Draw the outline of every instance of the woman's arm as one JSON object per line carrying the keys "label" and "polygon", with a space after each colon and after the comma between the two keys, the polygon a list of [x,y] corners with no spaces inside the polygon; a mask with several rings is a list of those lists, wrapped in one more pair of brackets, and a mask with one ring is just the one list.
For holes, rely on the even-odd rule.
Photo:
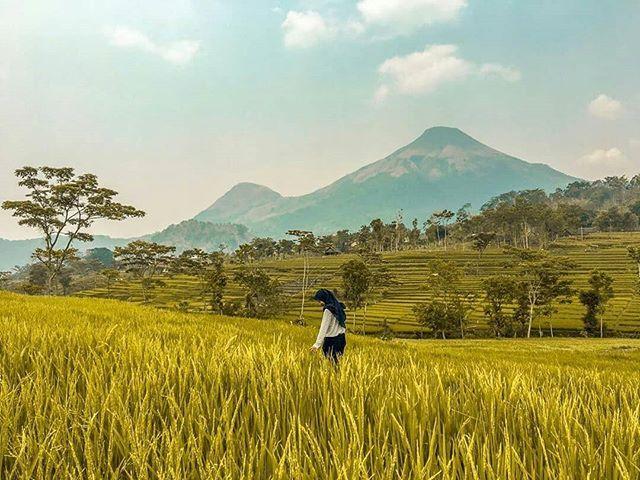
{"label": "woman's arm", "polygon": [[313,347],[317,349],[321,348],[325,337],[328,330],[331,317],[331,313],[328,309],[324,309],[323,315],[321,324],[316,341]]}

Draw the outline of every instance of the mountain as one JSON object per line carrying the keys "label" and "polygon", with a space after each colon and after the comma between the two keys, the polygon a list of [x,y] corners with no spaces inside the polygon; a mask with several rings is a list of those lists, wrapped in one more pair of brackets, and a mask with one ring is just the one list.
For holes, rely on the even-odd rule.
{"label": "mountain", "polygon": [[[78,243],[77,247],[82,252],[92,248],[98,248],[103,247],[111,250],[117,246],[122,246],[134,240],[144,240],[177,247],[178,252],[191,248],[200,248],[207,251],[213,251],[218,249],[220,244],[226,245],[230,250],[234,250],[237,246],[250,240],[253,236],[245,226],[236,224],[222,223],[216,224],[194,220],[187,220],[176,225],[172,225],[161,231],[140,237],[130,238],[112,238],[108,236],[96,235],[93,242],[87,243]],[[0,239],[0,270],[9,269],[16,265],[23,265],[30,262],[31,253],[43,243],[40,239],[15,240]]]}
{"label": "mountain", "polygon": [[193,248],[198,248],[208,251],[216,251],[222,245],[231,250],[235,250],[240,244],[250,241],[253,236],[245,226],[236,224],[224,223],[213,224],[213,223],[194,220],[187,220],[176,225],[172,225],[159,232],[141,237],[139,239],[162,244],[175,246],[178,252]]}
{"label": "mountain", "polygon": [[385,158],[362,168],[317,191],[298,197],[285,197],[264,186],[248,183],[238,184],[194,219],[203,221],[241,223],[258,235],[282,236],[288,229],[307,229],[319,233],[328,233],[344,228],[356,229],[375,217],[390,221],[401,208],[407,221],[417,217],[421,222],[434,211],[446,208],[454,210],[469,202],[476,210],[489,199],[506,191],[541,188],[549,192],[577,180],[544,164],[529,163],[494,149],[483,144],[456,128],[436,127],[427,130],[416,140]]}

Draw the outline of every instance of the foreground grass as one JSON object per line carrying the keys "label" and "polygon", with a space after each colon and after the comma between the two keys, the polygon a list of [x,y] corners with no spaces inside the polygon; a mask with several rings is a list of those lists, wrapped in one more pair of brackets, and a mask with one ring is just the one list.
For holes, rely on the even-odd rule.
{"label": "foreground grass", "polygon": [[640,342],[632,340],[435,341],[386,343],[372,339],[350,337],[347,356],[338,372],[308,351],[315,331],[276,323],[180,314],[104,300],[30,298],[0,293],[0,478],[281,479],[507,479],[640,478]]}

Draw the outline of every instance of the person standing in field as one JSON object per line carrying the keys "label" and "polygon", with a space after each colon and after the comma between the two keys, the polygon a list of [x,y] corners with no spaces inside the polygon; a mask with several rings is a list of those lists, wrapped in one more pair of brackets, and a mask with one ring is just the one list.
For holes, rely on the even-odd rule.
{"label": "person standing in field", "polygon": [[326,289],[319,289],[313,297],[323,305],[323,315],[321,324],[316,341],[312,347],[312,351],[316,351],[322,349],[324,356],[336,364],[344,353],[346,345],[346,317],[345,306],[336,297],[333,292]]}

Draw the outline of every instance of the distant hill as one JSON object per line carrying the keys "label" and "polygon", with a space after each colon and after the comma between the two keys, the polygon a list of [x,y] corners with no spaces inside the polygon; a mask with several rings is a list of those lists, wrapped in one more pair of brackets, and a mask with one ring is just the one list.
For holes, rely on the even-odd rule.
{"label": "distant hill", "polygon": [[194,218],[201,221],[239,223],[247,226],[256,235],[282,236],[288,229],[296,228],[312,230],[317,233],[329,233],[342,228],[355,229],[374,218],[392,219],[399,209],[403,209],[406,222],[416,217],[422,222],[434,211],[446,208],[454,210],[469,202],[476,210],[487,200],[506,191],[539,188],[551,191],[577,180],[546,165],[529,163],[498,151],[483,144],[456,128],[434,127],[426,131],[418,139],[381,160],[366,166],[317,191],[298,197],[284,197],[267,187],[250,183],[240,183]]}
{"label": "distant hill", "polygon": [[[179,252],[189,248],[199,248],[209,251],[217,250],[220,244],[226,245],[228,249],[234,250],[239,244],[249,241],[253,236],[245,226],[241,225],[224,223],[216,224],[194,220],[187,220],[176,225],[172,225],[161,231],[140,237],[130,238],[112,238],[108,236],[97,235],[92,243],[80,243],[76,245],[81,251],[102,247],[110,249],[124,245],[136,239],[140,239],[168,245],[175,246]],[[0,239],[0,270],[9,269],[16,265],[23,265],[30,262],[30,256],[34,249],[41,245],[41,239],[13,240]]]}
{"label": "distant hill", "polygon": [[254,237],[245,226],[236,224],[224,223],[215,224],[213,223],[194,220],[187,220],[176,225],[172,225],[159,232],[140,237],[140,239],[167,245],[175,246],[178,252],[192,248],[200,248],[206,251],[214,251],[219,249],[220,245],[224,245],[227,249],[234,250],[241,244],[250,240]]}

